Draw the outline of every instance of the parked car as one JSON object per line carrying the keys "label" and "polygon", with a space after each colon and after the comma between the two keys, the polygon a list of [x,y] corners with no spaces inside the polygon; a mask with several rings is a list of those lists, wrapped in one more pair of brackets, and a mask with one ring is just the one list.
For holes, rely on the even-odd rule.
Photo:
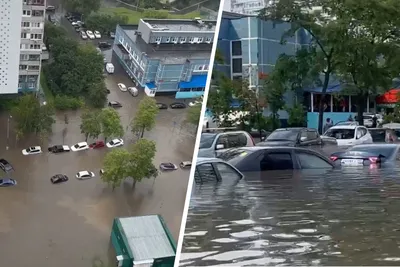
{"label": "parked car", "polygon": [[190,161],[182,161],[179,165],[181,169],[191,168],[192,164],[192,162]]}
{"label": "parked car", "polygon": [[89,147],[87,143],[88,142],[81,142],[76,144],[72,146],[71,145],[71,150],[75,152],[77,151],[81,151],[89,149]]}
{"label": "parked car", "polygon": [[41,147],[39,146],[32,146],[26,149],[23,149],[22,152],[23,155],[33,155],[42,153]]}
{"label": "parked car", "polygon": [[110,90],[106,88],[105,90],[106,94],[110,94],[111,91]]}
{"label": "parked car", "polygon": [[105,145],[104,141],[98,141],[91,143],[89,146],[89,148],[94,149],[101,148],[105,146]]}
{"label": "parked car", "polygon": [[200,141],[198,156],[201,157],[207,157],[211,158],[218,157],[218,155],[229,149],[239,147],[254,146],[255,144],[253,139],[250,134],[244,131],[231,131],[233,132],[209,133],[202,133]]}
{"label": "parked car", "polygon": [[96,39],[100,39],[101,37],[101,35],[99,31],[96,30],[93,32]]}
{"label": "parked car", "polygon": [[82,22],[80,20],[72,19],[71,23],[73,27],[74,26],[79,26],[79,28]]}
{"label": "parked car", "polygon": [[400,147],[398,144],[366,144],[364,145],[357,145],[352,147],[345,151],[333,153],[330,158],[336,165],[345,166],[363,166],[378,165],[394,163],[400,159],[399,155]]}
{"label": "parked car", "polygon": [[372,137],[368,130],[365,126],[349,125],[339,125],[329,128],[324,134],[324,136],[336,138],[338,146],[349,146],[361,144],[368,144],[373,143]]}
{"label": "parked car", "polygon": [[55,145],[48,148],[49,153],[50,152],[55,153],[70,152],[70,150],[69,146],[65,145]]}
{"label": "parked car", "polygon": [[257,129],[250,129],[252,130],[248,133],[254,138],[258,138],[261,140],[259,141],[264,141],[271,133],[272,132],[268,132],[262,129],[261,130],[261,131]]}
{"label": "parked car", "polygon": [[308,169],[332,169],[334,166],[332,162],[325,156],[313,150],[296,147],[289,147],[285,146],[279,147],[258,147],[246,147],[231,149],[219,155],[219,158],[235,166],[239,171],[244,172],[274,171],[281,170]]}
{"label": "parked car", "polygon": [[76,178],[80,180],[84,180],[89,179],[95,177],[95,174],[92,172],[88,171],[84,170],[86,171],[81,171],[76,174]]}
{"label": "parked car", "polygon": [[204,158],[198,157],[196,164],[196,170],[194,176],[194,180],[196,184],[213,183],[218,183],[226,181],[231,182],[237,182],[244,178],[244,175],[236,168],[232,165],[220,159],[216,158]]}
{"label": "parked car", "polygon": [[48,19],[51,23],[55,23],[56,21],[56,19],[54,15],[52,14],[48,14]]}
{"label": "parked car", "polygon": [[115,33],[113,32],[111,32],[110,31],[109,36],[111,39],[115,39]]}
{"label": "parked car", "polygon": [[186,104],[178,102],[177,102],[170,104],[170,108],[173,109],[182,109],[186,108]]}
{"label": "parked car", "polygon": [[53,176],[50,179],[53,184],[56,184],[66,182],[69,180],[67,176],[63,174],[57,174]]}
{"label": "parked car", "polygon": [[102,49],[108,49],[112,47],[112,46],[109,42],[105,42],[103,41],[98,43],[98,47]]}
{"label": "parked car", "polygon": [[395,130],[387,128],[369,128],[368,130],[370,133],[372,137],[373,141],[373,143],[398,143],[399,141],[397,136]]}
{"label": "parked car", "polygon": [[87,29],[86,33],[89,39],[93,40],[94,38],[95,40],[95,36],[92,31],[88,30]]}
{"label": "parked car", "polygon": [[383,123],[383,116],[381,114],[377,114],[365,113],[363,115],[363,122],[364,126],[368,127],[372,127],[373,125],[373,117],[376,116],[377,120],[377,125],[379,125]]}
{"label": "parked car", "polygon": [[156,103],[157,107],[160,109],[168,109],[168,105],[167,105],[163,103]]}
{"label": "parked car", "polygon": [[106,146],[109,148],[119,147],[124,145],[124,141],[122,139],[118,138],[114,139],[107,143]]}
{"label": "parked car", "polygon": [[5,159],[4,158],[0,159],[0,169],[7,173],[12,171],[14,170],[13,166]]}
{"label": "parked car", "polygon": [[80,27],[76,27],[78,28],[75,28],[75,32],[79,33],[83,31],[84,31],[84,29]]}
{"label": "parked car", "polygon": [[5,178],[1,179],[0,180],[0,187],[8,187],[17,185],[17,181],[13,179]]}
{"label": "parked car", "polygon": [[160,169],[164,171],[173,170],[177,170],[178,168],[175,164],[171,163],[161,163],[159,167],[160,167]]}
{"label": "parked car", "polygon": [[110,101],[108,104],[108,106],[114,108],[118,108],[122,107],[122,104],[120,102],[116,101]]}
{"label": "parked car", "polygon": [[117,84],[119,89],[124,92],[128,91],[127,90],[127,89],[126,85],[122,83],[119,83]]}
{"label": "parked car", "polygon": [[326,144],[330,144],[337,145],[336,139],[332,138],[327,138],[323,139],[319,134],[316,129],[310,128],[281,128],[277,129],[268,135],[264,142],[257,143],[257,146],[297,146],[301,147],[308,146],[306,147],[312,146],[316,146],[320,147]]}
{"label": "parked car", "polygon": [[80,34],[82,39],[84,39],[84,40],[88,39],[88,38],[87,34],[83,31],[81,31]]}
{"label": "parked car", "polygon": [[128,87],[128,92],[134,97],[138,96],[139,93],[137,88],[135,87]]}
{"label": "parked car", "polygon": [[195,101],[189,102],[188,106],[189,104],[189,107],[197,106],[195,105],[201,105],[202,103],[202,102],[197,100]]}
{"label": "parked car", "polygon": [[55,6],[49,5],[46,7],[46,11],[51,12],[55,11],[56,7],[55,9]]}

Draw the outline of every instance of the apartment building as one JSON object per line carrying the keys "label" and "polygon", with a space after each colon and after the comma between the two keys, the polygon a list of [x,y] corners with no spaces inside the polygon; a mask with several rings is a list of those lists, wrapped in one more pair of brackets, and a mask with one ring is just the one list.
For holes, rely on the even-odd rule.
{"label": "apartment building", "polygon": [[38,91],[39,87],[39,81],[41,65],[41,57],[43,42],[45,16],[46,0],[1,0],[2,6],[0,10],[0,33],[2,37],[0,41],[0,94],[16,94],[20,92]]}
{"label": "apartment building", "polygon": [[154,96],[161,93],[174,94],[176,98],[195,98],[203,95],[206,83],[210,60],[212,46],[216,25],[216,20],[204,20],[197,18],[193,20],[183,19],[141,19],[138,25],[118,25],[116,31],[116,35],[113,47],[113,58],[116,58],[125,71],[138,87],[143,89],[148,96]]}
{"label": "apartment building", "polygon": [[231,0],[230,10],[226,10],[234,13],[250,15],[257,15],[260,10],[271,4],[275,3],[276,0]]}

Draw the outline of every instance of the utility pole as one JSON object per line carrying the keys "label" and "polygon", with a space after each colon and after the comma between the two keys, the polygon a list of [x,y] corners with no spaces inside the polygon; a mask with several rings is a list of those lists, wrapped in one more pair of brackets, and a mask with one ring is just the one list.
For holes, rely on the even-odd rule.
{"label": "utility pole", "polygon": [[[250,75],[253,75],[253,72],[255,73],[254,78],[253,76],[255,83],[255,97],[256,95],[255,101],[255,105],[257,116],[257,120],[258,128],[259,132],[260,140],[262,139],[262,131],[260,121],[260,114],[258,98],[259,98],[259,82],[258,71],[259,67],[257,63],[255,70],[254,68],[254,72],[252,66],[249,67],[251,68]],[[251,80],[253,80],[252,78]],[[251,87],[251,84],[250,85]]]}
{"label": "utility pole", "polygon": [[7,139],[6,150],[9,150],[9,143],[10,127],[10,120],[12,117],[10,114],[7,119]]}

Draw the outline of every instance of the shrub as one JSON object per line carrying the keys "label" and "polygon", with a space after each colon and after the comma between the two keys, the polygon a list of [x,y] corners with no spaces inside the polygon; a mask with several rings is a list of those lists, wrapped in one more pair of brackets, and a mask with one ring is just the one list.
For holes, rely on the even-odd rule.
{"label": "shrub", "polygon": [[80,108],[84,105],[84,101],[82,99],[68,96],[64,95],[57,95],[54,99],[54,105],[57,110],[76,110]]}

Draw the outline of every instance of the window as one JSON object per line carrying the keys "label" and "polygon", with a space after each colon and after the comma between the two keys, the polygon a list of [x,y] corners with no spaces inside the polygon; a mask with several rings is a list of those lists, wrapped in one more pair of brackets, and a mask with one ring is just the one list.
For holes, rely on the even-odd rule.
{"label": "window", "polygon": [[167,43],[169,43],[171,40],[170,36],[169,38],[168,36],[165,41]]}
{"label": "window", "polygon": [[178,38],[176,37],[172,37],[171,41],[173,42],[177,42]]}
{"label": "window", "polygon": [[243,147],[247,145],[247,137],[243,134],[224,134],[220,136],[217,141],[217,145],[221,144],[224,145],[224,149],[228,148]]}
{"label": "window", "polygon": [[31,10],[23,10],[22,15],[25,16],[31,16]]}
{"label": "window", "polygon": [[40,28],[41,27],[41,23],[35,23],[33,22],[31,26],[31,27]]}
{"label": "window", "polygon": [[155,40],[157,43],[162,41],[162,37],[158,36],[155,38]]}
{"label": "window", "polygon": [[29,55],[24,54],[20,54],[20,61],[28,60],[29,59]]}
{"label": "window", "polygon": [[242,45],[241,41],[232,41],[231,49],[232,53],[232,56],[238,56],[242,55]]}
{"label": "window", "polygon": [[206,41],[207,43],[211,43],[212,39],[208,37],[207,39],[206,37]]}
{"label": "window", "polygon": [[186,37],[181,37],[180,40],[181,44],[182,43],[186,42]]}
{"label": "window", "polygon": [[30,27],[30,22],[22,22],[21,25],[23,27]]}
{"label": "window", "polygon": [[42,38],[42,34],[31,34],[31,39],[37,40],[41,40]]}
{"label": "window", "polygon": [[337,139],[354,139],[355,134],[355,130],[353,129],[330,129],[326,131],[325,135],[329,137],[333,137]]}
{"label": "window", "polygon": [[27,69],[27,65],[19,65],[19,70],[26,70]]}
{"label": "window", "polygon": [[360,127],[358,129],[357,127],[356,136],[357,139],[361,138],[366,135],[367,132],[366,129],[365,129],[361,127]]}
{"label": "window", "polygon": [[199,37],[197,41],[199,42],[197,43],[202,43],[203,41],[203,37]]}
{"label": "window", "polygon": [[21,33],[21,37],[22,39],[26,39],[28,35],[27,33]]}
{"label": "window", "polygon": [[38,65],[30,65],[29,67],[28,65],[28,70],[40,70],[40,66]]}
{"label": "window", "polygon": [[237,171],[227,164],[225,163],[216,163],[215,166],[217,169],[219,173],[222,180],[240,180],[242,177],[242,175]]}
{"label": "window", "polygon": [[307,140],[316,140],[318,137],[318,135],[316,131],[314,130],[308,130],[307,133]]}
{"label": "window", "polygon": [[242,73],[242,59],[240,58],[235,58],[233,59],[232,60],[232,72],[235,73]]}
{"label": "window", "polygon": [[41,45],[37,44],[31,44],[30,47],[30,49],[41,49]]}
{"label": "window", "polygon": [[327,162],[319,157],[315,155],[307,153],[302,153],[296,152],[300,165],[302,169],[317,169],[328,168],[332,168],[332,165],[331,165]]}
{"label": "window", "polygon": [[194,42],[194,37],[190,37],[189,40],[189,42]]}
{"label": "window", "polygon": [[293,169],[293,163],[292,158],[290,153],[276,153],[272,152],[272,153],[265,152],[262,156],[260,163],[260,170],[262,171],[277,170],[289,170]]}
{"label": "window", "polygon": [[218,182],[219,180],[218,174],[216,172],[212,164],[210,163],[205,163],[201,164],[198,164],[196,167],[194,178],[196,183],[213,182]]}

